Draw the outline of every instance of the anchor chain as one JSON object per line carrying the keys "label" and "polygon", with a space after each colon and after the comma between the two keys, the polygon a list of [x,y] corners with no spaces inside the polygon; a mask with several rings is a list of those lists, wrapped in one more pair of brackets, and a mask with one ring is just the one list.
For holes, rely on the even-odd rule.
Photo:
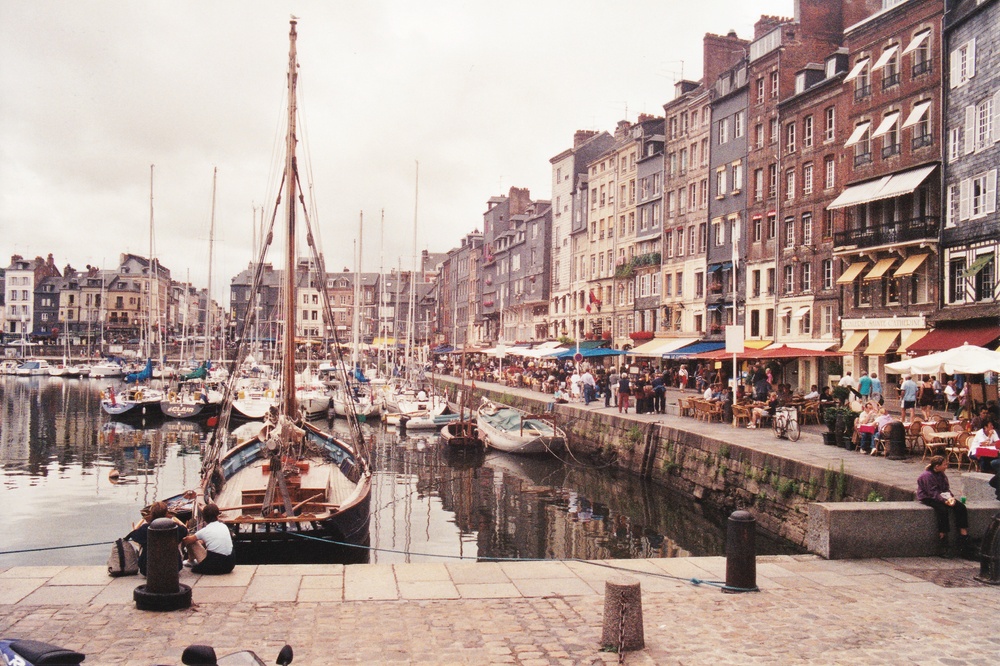
{"label": "anchor chain", "polygon": [[618,664],[624,664],[625,646],[625,625],[626,603],[624,595],[621,600],[620,609],[620,618],[618,654]]}

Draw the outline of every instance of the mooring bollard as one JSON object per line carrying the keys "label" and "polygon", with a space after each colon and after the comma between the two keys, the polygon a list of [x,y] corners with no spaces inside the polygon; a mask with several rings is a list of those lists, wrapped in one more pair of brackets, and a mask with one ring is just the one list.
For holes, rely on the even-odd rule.
{"label": "mooring bollard", "polygon": [[620,653],[644,648],[644,633],[641,600],[641,590],[639,580],[626,576],[616,576],[606,581],[603,628],[601,643],[602,647],[616,648]]}
{"label": "mooring bollard", "polygon": [[178,558],[177,523],[168,518],[158,518],[149,525],[148,530],[146,560],[147,558],[147,583],[134,589],[133,597],[138,610],[161,611],[171,611],[190,607],[192,595],[191,587],[179,583]]}
{"label": "mooring bollard", "polygon": [[981,570],[979,575],[974,577],[977,581],[992,585],[1000,585],[1000,514],[995,514],[983,538],[980,553]]}
{"label": "mooring bollard", "polygon": [[749,512],[740,510],[732,513],[728,519],[726,543],[726,585],[722,588],[724,592],[732,593],[760,591],[756,584],[755,519]]}

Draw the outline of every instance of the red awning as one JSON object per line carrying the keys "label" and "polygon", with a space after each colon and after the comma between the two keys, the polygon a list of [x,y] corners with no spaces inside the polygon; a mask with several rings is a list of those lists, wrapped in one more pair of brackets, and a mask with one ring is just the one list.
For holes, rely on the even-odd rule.
{"label": "red awning", "polygon": [[918,355],[933,352],[938,352],[960,347],[966,343],[976,346],[984,347],[1000,338],[1000,326],[982,325],[984,326],[963,326],[959,328],[939,328],[933,330],[921,339],[912,344],[907,350],[908,353]]}
{"label": "red awning", "polygon": [[[843,355],[834,351],[826,351],[792,347],[786,345],[772,346],[762,349],[752,349],[748,348],[742,353],[736,355],[738,360],[790,359],[795,358],[818,357],[839,357]],[[733,353],[727,353],[724,349],[695,355],[695,358],[721,361],[733,358]]]}

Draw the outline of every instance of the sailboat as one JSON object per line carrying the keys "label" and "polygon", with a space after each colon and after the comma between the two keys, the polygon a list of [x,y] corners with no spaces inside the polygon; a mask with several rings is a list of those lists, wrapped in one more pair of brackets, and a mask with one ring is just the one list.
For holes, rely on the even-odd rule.
{"label": "sailboat", "polygon": [[[220,521],[231,529],[238,562],[290,562],[329,561],[346,545],[368,545],[372,475],[366,444],[356,419],[350,419],[351,442],[334,436],[307,422],[298,404],[295,390],[296,218],[299,182],[295,150],[296,146],[297,20],[290,21],[288,84],[288,123],[283,183],[287,242],[285,259],[281,375],[278,403],[258,433],[226,450],[229,411],[226,404],[206,452],[200,487],[192,498],[180,497],[167,501],[182,518],[184,501],[191,502],[190,510],[198,517],[206,503],[215,503],[220,509]],[[239,338],[237,362],[249,351],[243,348],[251,322],[254,298],[250,297]],[[367,561],[367,550],[357,547],[347,559]],[[323,274],[322,256],[314,246],[311,230],[308,240]],[[332,314],[326,290],[322,290],[326,311]],[[311,229],[307,211],[303,210],[307,230]]]}
{"label": "sailboat", "polygon": [[470,392],[466,392],[465,381],[466,377],[465,360],[465,350],[463,346],[461,361],[461,372],[462,380],[459,398],[459,419],[446,424],[441,430],[440,435],[443,442],[452,447],[480,447],[482,442],[479,436],[477,419],[473,415],[468,403]]}
{"label": "sailboat", "polygon": [[75,378],[81,376],[81,369],[76,365],[71,363],[69,359],[69,333],[65,331],[64,336],[64,350],[62,363],[55,365],[50,365],[49,370],[50,376],[55,377]]}

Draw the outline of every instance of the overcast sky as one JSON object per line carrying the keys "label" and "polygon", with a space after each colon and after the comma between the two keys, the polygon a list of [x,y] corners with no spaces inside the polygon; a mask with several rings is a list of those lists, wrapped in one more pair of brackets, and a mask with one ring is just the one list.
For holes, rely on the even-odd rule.
{"label": "overcast sky", "polygon": [[[318,227],[329,271],[352,267],[360,211],[365,217],[363,270],[412,266],[416,161],[420,161],[416,248],[441,253],[457,245],[464,234],[481,227],[486,200],[515,186],[528,187],[534,199],[551,197],[551,157],[570,147],[575,129],[613,130],[617,121],[643,113],[661,114],[678,78],[700,79],[702,34],[735,31],[747,38],[760,14],[792,15],[794,0],[618,0],[509,0],[493,2],[447,0],[115,2],[0,0],[0,264],[6,266],[10,255],[54,255],[57,265],[114,267],[121,251],[149,255],[150,165],[154,164],[155,254],[176,278],[206,285],[213,168],[218,167],[213,294],[224,299],[229,279],[250,261],[254,206],[273,209],[284,131],[284,94],[290,13],[298,16],[301,162],[315,198]],[[384,253],[380,253],[380,210],[386,211]],[[278,246],[269,257],[280,263]]]}

